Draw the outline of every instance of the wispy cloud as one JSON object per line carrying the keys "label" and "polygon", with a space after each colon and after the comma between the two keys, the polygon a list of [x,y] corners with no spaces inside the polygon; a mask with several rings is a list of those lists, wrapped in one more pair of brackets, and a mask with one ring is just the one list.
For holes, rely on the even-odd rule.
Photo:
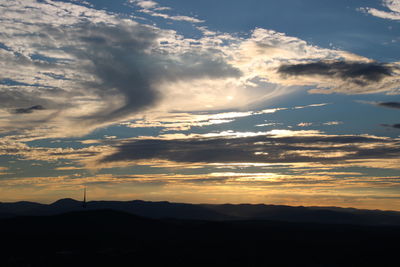
{"label": "wispy cloud", "polygon": [[[60,160],[69,160],[78,163],[85,160],[92,158],[94,159],[97,155],[101,155],[108,150],[113,150],[110,146],[103,144],[95,146],[92,145],[81,148],[62,147],[50,147],[34,146],[30,146],[24,142],[24,137],[20,136],[8,136],[0,139],[0,155],[5,155],[10,156],[19,157],[19,160],[28,160],[41,161],[54,162]],[[29,141],[29,137],[27,137],[26,141]]]}
{"label": "wispy cloud", "polygon": [[242,118],[257,115],[274,113],[281,110],[285,110],[287,108],[276,108],[272,109],[268,109],[257,111],[248,111],[244,112],[236,111],[216,113],[188,113],[172,112],[168,114],[154,114],[148,113],[143,118],[135,120],[128,122],[121,123],[121,124],[131,128],[140,128],[157,127],[164,128],[165,131],[174,130],[181,131],[185,131],[190,129],[193,127],[200,127],[218,124],[228,123],[233,121],[239,118]]}
{"label": "wispy cloud", "polygon": [[327,125],[330,126],[343,124],[343,122],[339,121],[331,121],[323,123],[323,125]]}
{"label": "wispy cloud", "polygon": [[297,126],[302,127],[309,127],[313,125],[313,123],[307,122],[302,122],[298,124],[297,125]]}
{"label": "wispy cloud", "polygon": [[387,11],[374,8],[367,7],[365,8],[360,8],[360,10],[370,14],[374,16],[379,17],[385,19],[396,20],[400,20],[400,1],[398,0],[383,0],[382,2],[384,7],[386,7]]}
{"label": "wispy cloud", "polygon": [[205,21],[199,19],[195,17],[179,15],[171,15],[164,12],[166,11],[170,11],[172,9],[168,7],[161,6],[156,2],[155,1],[143,0],[132,0],[128,2],[135,4],[143,9],[140,10],[140,11],[154,17],[162,17],[160,18],[176,21],[181,21],[193,23],[201,23]]}

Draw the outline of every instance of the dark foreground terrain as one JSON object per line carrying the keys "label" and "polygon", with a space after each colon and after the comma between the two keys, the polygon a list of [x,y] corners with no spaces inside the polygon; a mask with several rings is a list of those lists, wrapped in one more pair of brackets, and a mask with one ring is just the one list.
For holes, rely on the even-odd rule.
{"label": "dark foreground terrain", "polygon": [[400,226],[382,226],[272,221],[268,220],[229,220],[217,221],[146,218],[116,210],[82,210],[47,216],[20,216],[0,219],[1,251],[0,266],[183,266],[323,266],[400,266],[399,246],[400,238]]}

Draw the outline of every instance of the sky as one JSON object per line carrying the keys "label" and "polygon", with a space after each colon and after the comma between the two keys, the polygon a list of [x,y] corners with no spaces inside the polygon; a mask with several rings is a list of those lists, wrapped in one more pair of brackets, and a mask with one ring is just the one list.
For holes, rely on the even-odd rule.
{"label": "sky", "polygon": [[83,187],[87,187],[88,200],[141,200],[198,203],[257,203],[302,206],[333,206],[391,210],[400,210],[400,0],[366,1],[290,0],[274,1],[252,0],[158,0],[93,0],[89,1],[9,0],[0,3],[0,201],[7,202],[25,200],[49,203],[61,198],[82,198]]}

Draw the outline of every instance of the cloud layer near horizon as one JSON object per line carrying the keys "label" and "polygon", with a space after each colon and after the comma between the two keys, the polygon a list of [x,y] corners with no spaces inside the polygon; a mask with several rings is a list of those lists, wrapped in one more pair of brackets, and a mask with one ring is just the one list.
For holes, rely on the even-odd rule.
{"label": "cloud layer near horizon", "polygon": [[[398,139],[380,137],[364,135],[329,135],[313,130],[294,131],[288,130],[274,130],[269,132],[249,133],[240,133],[228,132],[216,134],[179,136],[170,135],[160,138],[139,138],[132,140],[122,140],[113,145],[116,151],[108,150],[107,155],[98,158],[97,166],[105,165],[112,166],[114,162],[126,162],[125,166],[146,161],[162,160],[179,163],[197,163],[208,164],[212,163],[227,164],[247,163],[274,164],[309,163],[310,165],[321,164],[327,167],[340,166],[356,166],[390,168],[399,168],[392,165],[399,163],[398,156],[400,152],[400,144]],[[386,159],[386,165],[382,163]]]}

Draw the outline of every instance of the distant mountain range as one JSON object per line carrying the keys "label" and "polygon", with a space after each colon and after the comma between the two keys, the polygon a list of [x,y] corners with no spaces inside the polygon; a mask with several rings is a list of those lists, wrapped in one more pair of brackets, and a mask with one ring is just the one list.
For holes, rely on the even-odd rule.
{"label": "distant mountain range", "polygon": [[291,222],[314,223],[343,224],[370,225],[389,225],[400,226],[400,212],[391,211],[369,210],[362,210],[350,208],[326,207],[297,207],[278,205],[250,204],[191,204],[164,202],[153,202],[137,200],[131,201],[91,201],[87,203],[86,208],[83,208],[81,201],[70,199],[62,199],[50,204],[42,204],[31,202],[0,203],[0,218],[9,218],[19,216],[43,216],[56,215],[75,211],[110,210],[119,211],[144,217],[156,219],[173,219],[217,221],[254,220],[261,220]]}

